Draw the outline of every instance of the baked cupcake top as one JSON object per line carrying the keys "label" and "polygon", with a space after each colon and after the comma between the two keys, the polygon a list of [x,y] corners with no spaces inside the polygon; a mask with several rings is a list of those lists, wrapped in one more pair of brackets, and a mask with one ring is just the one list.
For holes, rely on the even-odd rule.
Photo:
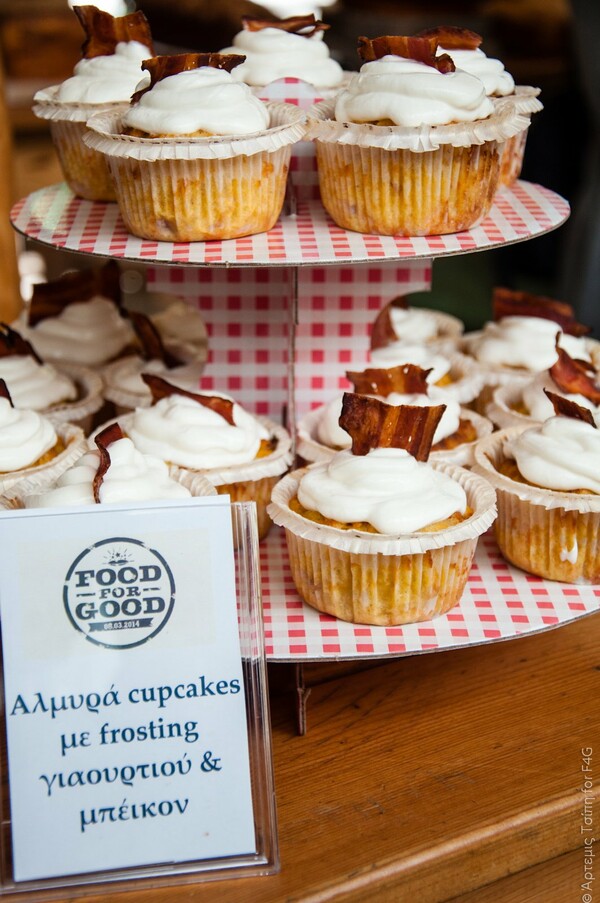
{"label": "baked cupcake top", "polygon": [[75,400],[78,394],[77,386],[67,375],[59,372],[50,364],[44,364],[36,354],[31,345],[6,323],[0,323],[0,377],[7,384],[14,406],[18,408],[27,408],[38,411],[43,411],[57,404]]}
{"label": "baked cupcake top", "polygon": [[437,423],[443,414],[443,405],[427,408],[408,406],[393,407],[375,398],[345,393],[340,424],[352,437],[352,449],[339,452],[327,462],[311,466],[301,477],[298,489],[298,503],[308,511],[316,511],[324,518],[344,524],[364,522],[383,534],[400,534],[418,531],[458,513],[464,515],[467,510],[467,501],[464,489],[448,475],[434,469],[426,462]]}
{"label": "baked cupcake top", "polygon": [[414,127],[444,125],[456,122],[471,122],[485,118],[493,113],[493,104],[486,94],[483,84],[477,77],[456,69],[448,55],[436,56],[437,40],[433,38],[414,38],[399,36],[386,36],[373,39],[359,38],[359,54],[364,61],[359,73],[353,76],[345,89],[339,93],[335,106],[335,119],[340,122],[369,123]]}
{"label": "baked cupcake top", "polygon": [[520,368],[526,371],[535,372],[549,369],[557,359],[556,338],[559,332],[558,344],[574,358],[589,361],[590,357],[584,336],[591,330],[575,320],[573,308],[564,302],[525,292],[496,287],[493,298],[493,321],[486,323],[482,331],[463,337],[464,348],[478,361],[486,365]]}
{"label": "baked cupcake top", "polygon": [[0,473],[7,473],[24,469],[34,464],[56,445],[58,438],[54,426],[47,418],[32,410],[14,408],[6,383],[0,378]]}
{"label": "baked cupcake top", "polygon": [[74,465],[61,475],[54,485],[40,492],[29,493],[23,496],[25,508],[117,503],[190,497],[190,491],[172,478],[165,462],[136,449],[131,439],[125,437],[118,424],[112,424],[95,437],[97,449],[89,451],[77,460]]}
{"label": "baked cupcake top", "polygon": [[131,106],[122,119],[124,132],[136,134],[141,137],[244,135],[262,131],[268,128],[270,119],[266,105],[253,95],[247,84],[232,79],[231,70],[245,60],[243,56],[202,53],[155,57],[145,61],[143,66],[150,74],[150,85],[133,95]]}
{"label": "baked cupcake top", "polygon": [[548,393],[557,414],[547,419],[540,425],[527,429],[504,444],[504,454],[510,459],[514,459],[519,472],[526,481],[536,486],[559,491],[589,491],[600,495],[600,415],[552,393]]}
{"label": "baked cupcake top", "polygon": [[65,274],[56,280],[35,285],[30,305],[14,324],[32,345],[41,358],[75,363],[95,367],[113,359],[135,340],[133,330],[121,303],[118,267],[113,261],[104,267]]}
{"label": "baked cupcake top", "polygon": [[153,403],[149,408],[137,408],[126,430],[138,449],[185,468],[202,470],[248,463],[258,456],[262,443],[269,440],[269,432],[256,418],[227,396],[193,393],[171,384],[159,376],[144,374],[143,378],[152,391]]}
{"label": "baked cupcake top", "polygon": [[481,36],[474,32],[464,28],[452,26],[441,26],[419,31],[415,37],[434,38],[438,41],[438,54],[448,54],[454,62],[457,70],[461,70],[477,77],[484,85],[485,91],[488,96],[505,96],[513,93],[515,86],[513,77],[508,73],[500,60],[488,57],[480,46],[483,40]]}
{"label": "baked cupcake top", "polygon": [[245,55],[245,61],[233,70],[233,78],[254,86],[264,86],[275,80],[286,77],[297,78],[322,88],[334,88],[341,84],[343,77],[343,69],[330,55],[329,49],[323,39],[324,31],[330,27],[317,20],[314,15],[288,17],[278,21],[257,19],[246,16],[242,18],[243,30],[234,37],[232,46],[224,49],[222,53],[239,53]]}
{"label": "baked cupcake top", "polygon": [[36,93],[34,100],[50,99],[64,103],[109,103],[129,101],[130,97],[145,77],[141,67],[143,60],[153,56],[154,51],[149,26],[143,13],[139,11],[122,17],[114,17],[109,13],[92,6],[76,6],[74,10],[87,36],[82,49],[83,57],[74,68],[74,74],[55,89],[47,89]]}

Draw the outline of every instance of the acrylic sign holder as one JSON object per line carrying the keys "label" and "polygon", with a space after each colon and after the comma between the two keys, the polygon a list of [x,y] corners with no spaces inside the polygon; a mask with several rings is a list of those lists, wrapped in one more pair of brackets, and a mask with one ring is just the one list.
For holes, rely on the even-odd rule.
{"label": "acrylic sign holder", "polygon": [[[521,181],[498,192],[490,214],[471,230],[453,235],[406,238],[363,235],[335,227],[319,203],[313,148],[304,142],[295,147],[291,167],[292,191],[280,220],[269,233],[230,241],[199,243],[149,242],[127,234],[115,205],[76,200],[63,184],[37,191],[13,208],[13,226],[27,236],[62,249],[147,265],[147,289],[179,296],[200,309],[210,335],[209,360],[200,387],[226,391],[255,413],[293,424],[308,410],[322,404],[346,386],[345,369],[361,369],[367,362],[370,327],[381,307],[395,296],[429,289],[433,258],[493,248],[527,240],[559,227],[569,215],[569,203],[547,188]],[[600,587],[564,585],[525,575],[502,560],[491,535],[482,538],[462,601],[448,614],[429,622],[390,628],[348,624],[312,610],[299,599],[292,582],[282,533],[276,527],[261,547],[261,572],[267,660],[297,664],[401,656],[502,640],[555,627],[599,609]],[[307,85],[283,80],[270,87],[265,99],[284,100],[308,106],[317,98]]]}

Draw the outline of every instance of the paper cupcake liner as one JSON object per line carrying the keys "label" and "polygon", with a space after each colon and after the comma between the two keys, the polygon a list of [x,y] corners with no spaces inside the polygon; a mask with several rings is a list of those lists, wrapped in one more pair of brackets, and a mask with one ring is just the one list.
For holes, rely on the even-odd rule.
{"label": "paper cupcake liner", "polygon": [[474,471],[489,480],[496,491],[498,502],[498,516],[495,526],[496,538],[501,552],[508,561],[527,572],[549,579],[572,583],[600,583],[600,496],[591,494],[583,495],[540,488],[517,482],[498,472],[497,468],[504,459],[504,443],[524,430],[521,426],[503,430],[481,441],[475,449]]}
{"label": "paper cupcake liner", "polygon": [[501,104],[507,103],[511,103],[520,115],[530,116],[542,110],[543,106],[542,102],[538,99],[541,89],[536,87],[529,86],[517,85],[513,94],[508,95],[492,99],[498,108]]}
{"label": "paper cupcake liner", "polygon": [[38,466],[0,474],[0,493],[4,494],[25,479],[32,488],[41,488],[48,485],[55,480],[77,460],[87,449],[87,444],[82,428],[69,423],[55,424],[56,435],[65,443],[65,449],[53,459],[46,463]]}
{"label": "paper cupcake liner", "polygon": [[89,368],[73,364],[62,363],[57,368],[71,379],[77,387],[80,397],[75,401],[58,404],[47,409],[42,413],[55,424],[67,422],[78,426],[86,433],[91,429],[94,414],[102,407],[103,401],[102,391],[103,383],[101,376],[96,372]]}
{"label": "paper cupcake liner", "polygon": [[274,521],[285,528],[292,575],[299,594],[311,607],[347,621],[380,625],[391,625],[430,619],[452,608],[459,600],[468,576],[479,535],[487,529],[495,517],[494,493],[486,482],[464,470],[447,465],[436,465],[464,485],[473,514],[465,523],[434,534],[416,534],[411,537],[393,537],[340,530],[311,522],[292,511],[288,503],[296,494],[301,470],[289,475],[276,485],[268,511]]}
{"label": "paper cupcake liner", "polygon": [[100,113],[108,113],[126,110],[130,104],[125,100],[118,102],[92,103],[62,102],[56,98],[61,85],[54,85],[37,93],[33,103],[32,110],[35,116],[43,120],[86,123],[91,116]]}
{"label": "paper cupcake liner", "polygon": [[519,426],[524,428],[535,424],[539,421],[514,409],[515,405],[522,403],[522,391],[526,381],[519,381],[495,388],[490,402],[487,406],[486,415],[499,430]]}
{"label": "paper cupcake liner", "polygon": [[522,170],[528,131],[528,127],[519,134],[509,139],[503,144],[501,154],[499,184],[509,186],[513,184],[519,177]]}
{"label": "paper cupcake liner", "polygon": [[116,197],[112,178],[106,161],[103,155],[85,145],[83,141],[87,128],[86,123],[56,120],[50,123],[51,136],[66,182],[75,195],[86,200],[103,201],[114,201]]}

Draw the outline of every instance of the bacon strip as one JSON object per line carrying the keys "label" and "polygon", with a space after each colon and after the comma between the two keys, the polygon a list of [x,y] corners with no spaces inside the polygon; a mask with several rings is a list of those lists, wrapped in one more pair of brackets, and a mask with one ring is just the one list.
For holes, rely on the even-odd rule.
{"label": "bacon strip", "polygon": [[482,42],[482,37],[473,31],[462,27],[452,26],[439,26],[421,30],[414,37],[431,38],[436,38],[438,45],[448,50],[455,49],[460,49],[473,50],[478,49]]}
{"label": "bacon strip", "polygon": [[151,56],[155,53],[149,24],[143,12],[139,11],[120,17],[114,17],[109,13],[89,4],[83,6],[75,6],[73,10],[86,34],[86,38],[82,46],[82,56],[87,59],[114,54],[118,43],[123,42],[137,41],[148,48]]}
{"label": "bacon strip", "polygon": [[100,295],[113,301],[118,308],[122,316],[126,316],[121,305],[121,296],[119,268],[115,261],[110,261],[101,268],[84,270],[65,274],[58,279],[50,282],[35,284],[28,314],[28,325],[33,326],[47,318],[57,316],[68,306],[73,303],[88,301],[96,295]]}
{"label": "bacon strip", "polygon": [[318,32],[328,30],[330,26],[317,19],[314,14],[300,16],[293,16],[282,19],[275,20],[242,16],[242,22],[244,30],[254,32],[262,30],[266,28],[275,28],[290,33],[298,34],[301,36],[309,38]]}
{"label": "bacon strip", "polygon": [[246,58],[245,55],[204,52],[156,56],[143,61],[141,69],[150,72],[150,82],[148,86],[134,93],[131,98],[131,104],[135,104],[148,91],[158,82],[173,75],[207,66],[231,72],[237,66],[244,62]]}
{"label": "bacon strip", "polygon": [[0,398],[4,398],[8,400],[10,404],[10,406],[14,408],[13,402],[5,380],[0,379]]}
{"label": "bacon strip", "polygon": [[34,349],[32,345],[17,332],[4,322],[0,322],[0,358],[16,356],[33,357],[38,363],[42,363],[41,359]]}
{"label": "bacon strip", "polygon": [[575,360],[562,348],[557,345],[558,360],[549,368],[549,373],[553,381],[559,389],[570,394],[579,394],[590,400],[595,405],[600,405],[600,387],[591,376],[586,362]]}
{"label": "bacon strip", "polygon": [[140,344],[144,360],[150,360],[157,359],[162,361],[168,369],[179,366],[183,362],[165,348],[159,332],[155,325],[149,317],[144,314],[133,311],[129,311],[129,316]]}
{"label": "bacon strip", "polygon": [[338,423],[352,437],[352,454],[361,456],[378,447],[389,447],[404,448],[418,460],[424,461],[428,459],[437,426],[445,410],[445,405],[426,407],[404,405],[392,406],[370,396],[345,393],[343,397],[342,412]]}
{"label": "bacon strip", "polygon": [[398,296],[385,305],[377,316],[373,324],[370,343],[371,351],[378,348],[385,347],[398,338],[393,328],[391,314],[391,308],[396,308],[407,310],[409,306],[407,299],[403,296]]}
{"label": "bacon strip", "polygon": [[436,55],[438,41],[434,38],[399,36],[386,35],[371,39],[361,36],[358,40],[358,53],[363,62],[369,62],[383,57],[387,55],[395,55],[421,62],[443,73],[454,72],[456,68],[449,54]]}
{"label": "bacon strip", "polygon": [[173,385],[159,376],[145,373],[141,377],[151,390],[154,405],[163,398],[179,395],[189,398],[214,411],[222,417],[231,425],[236,425],[233,416],[233,410],[234,402],[219,396],[212,396],[193,393]]}
{"label": "bacon strip", "polygon": [[428,388],[427,377],[432,371],[423,369],[418,366],[410,364],[406,364],[386,369],[368,368],[361,372],[346,371],[346,376],[353,385],[356,394],[373,394],[386,397],[393,392],[401,394],[427,394]]}
{"label": "bacon strip", "polygon": [[544,388],[544,392],[553,404],[556,415],[563,416],[584,421],[596,428],[597,427],[591,411],[564,397],[556,394]]}
{"label": "bacon strip", "polygon": [[110,467],[111,461],[110,454],[108,450],[108,446],[121,439],[126,437],[118,423],[112,423],[95,436],[95,442],[100,452],[100,461],[95,475],[93,481],[93,493],[95,502],[100,504],[100,489],[105,475]]}
{"label": "bacon strip", "polygon": [[581,324],[576,320],[573,307],[566,302],[561,301],[523,291],[513,290],[502,287],[494,288],[492,303],[493,309],[493,317],[495,321],[508,316],[530,316],[551,320],[559,324],[564,333],[576,336],[588,335],[592,328]]}

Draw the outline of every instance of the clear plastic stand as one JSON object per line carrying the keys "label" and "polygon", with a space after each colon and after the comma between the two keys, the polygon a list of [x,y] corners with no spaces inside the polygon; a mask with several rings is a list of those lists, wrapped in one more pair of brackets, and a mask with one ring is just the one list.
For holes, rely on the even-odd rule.
{"label": "clear plastic stand", "polygon": [[[57,516],[48,510],[45,515],[38,510],[5,512],[0,517],[0,523],[11,536],[11,550],[2,554],[12,556],[14,567],[8,569],[4,559],[1,567],[6,576],[0,580],[0,598],[4,636],[3,677],[3,693],[2,726],[8,745],[2,744],[2,787],[0,793],[1,832],[0,837],[0,893],[28,893],[27,900],[56,899],[74,891],[90,894],[122,891],[171,884],[195,883],[219,879],[273,874],[279,870],[279,860],[264,647],[255,504],[251,503],[230,504],[222,496],[213,499],[192,500],[189,505],[165,503],[148,504],[139,508],[109,506],[87,513],[87,521],[77,521],[65,508],[57,512],[67,526],[61,529],[60,538],[56,538]],[[37,606],[53,606],[52,622],[45,613],[40,614],[39,629],[59,621],[57,636],[42,641],[33,631],[29,644],[27,638],[31,621],[24,604],[23,613],[15,603],[16,589],[29,590],[36,585],[36,578],[24,574],[17,561],[26,561],[25,542],[26,536],[35,543],[35,533],[66,549],[67,556],[80,546],[82,556],[88,556],[99,549],[104,557],[97,558],[99,568],[110,570],[109,552],[115,560],[115,549],[123,560],[128,558],[126,578],[136,566],[141,574],[142,567],[127,539],[117,545],[116,538],[143,535],[148,536],[139,543],[141,548],[154,554],[164,546],[167,550],[165,560],[173,569],[175,584],[179,578],[180,593],[176,601],[187,614],[179,617],[179,629],[173,616],[165,629],[156,629],[160,618],[156,618],[149,636],[137,638],[134,630],[125,640],[125,629],[116,631],[117,621],[128,613],[123,611],[114,617],[114,602],[103,610],[114,619],[108,632],[101,621],[83,637],[80,625],[69,623],[69,592],[74,599],[73,587],[77,587],[79,601],[100,608],[101,588],[88,603],[72,575],[83,573],[83,567],[93,570],[93,560],[84,557],[75,571],[67,570],[60,596],[56,591],[56,575],[65,571],[63,562],[53,575],[51,566],[46,586],[37,581],[41,595]],[[172,726],[170,720],[186,726],[196,724],[200,742],[187,744],[180,738],[177,747],[161,741],[143,745],[128,743],[126,760],[133,764],[123,767],[117,748],[102,746],[101,736],[128,740],[128,729],[123,724],[134,724],[154,722],[156,733]],[[65,860],[57,868],[55,877],[44,877],[45,871],[32,880],[18,880],[19,875],[37,867],[36,859],[44,857],[43,848],[44,836],[48,838],[48,813],[44,814],[44,806],[61,808],[64,804],[70,807],[72,839],[79,851],[62,853],[60,847],[69,843],[65,830],[65,819],[56,820],[56,856]],[[240,830],[239,848],[243,852],[190,857],[189,850],[203,850],[205,842],[211,834],[227,846],[233,819],[227,820],[227,811],[239,814],[246,830]],[[86,870],[85,830],[102,849],[103,836],[107,849],[102,851],[102,862],[112,864],[104,869]],[[207,748],[230,757],[222,762],[229,762],[228,776],[215,778],[201,765]],[[67,659],[72,648],[74,665],[70,670],[50,655],[44,663],[44,642],[49,649],[54,639],[60,649],[60,635],[66,636]],[[174,694],[163,707],[156,702],[140,705],[142,691],[130,689],[151,686],[166,697],[169,685]],[[221,649],[225,652],[222,677],[230,679],[211,683],[210,661],[220,661]],[[81,786],[105,780],[112,780],[110,785],[102,787],[103,804],[111,802],[101,819],[96,787]],[[189,566],[190,550],[184,547],[190,541],[198,547],[197,558],[204,556],[209,564]],[[183,801],[177,811],[172,803],[160,803],[177,797],[189,799],[188,824],[183,826]],[[37,759],[40,745],[46,748],[39,761],[49,762],[40,793],[40,769]],[[185,676],[183,682],[188,691],[173,689],[173,673],[178,674],[178,668]],[[119,866],[120,847],[128,844],[135,849],[129,862],[126,855]],[[235,610],[224,616],[216,610],[216,605],[227,605],[227,596]],[[224,723],[237,719],[241,740],[231,742],[236,732]],[[179,573],[177,550],[178,542],[187,562]],[[117,526],[130,523],[127,533],[114,531],[115,518],[122,517]],[[80,794],[84,807],[81,811],[81,827],[77,824],[80,801],[74,804],[75,794]],[[236,683],[242,684],[245,700],[234,697]],[[120,706],[108,705],[111,693],[119,693]],[[69,695],[78,680],[81,684],[81,697]],[[182,846],[180,862],[178,841],[168,837],[173,831],[180,836]],[[35,675],[30,681],[30,668],[20,665],[21,656],[26,664],[30,660]],[[164,861],[154,853],[162,850],[163,837],[167,854]],[[45,549],[37,543],[37,553],[42,557],[50,551],[50,545]],[[95,695],[85,691],[90,685],[104,688]],[[233,644],[228,638],[227,620],[233,624]],[[151,646],[153,651],[149,670],[144,658]],[[217,534],[218,518],[222,527],[217,540],[212,536],[204,540],[208,533]],[[18,864],[14,857],[13,842],[20,845]],[[185,763],[178,773],[172,771],[173,762]],[[243,752],[246,733],[248,742],[247,767]],[[197,829],[197,840],[189,841],[188,832]],[[19,642],[19,653],[10,650],[9,643]],[[89,543],[89,535],[110,537]],[[31,758],[21,750],[23,745],[31,747]],[[68,869],[71,855],[76,866],[71,874]],[[35,560],[30,569],[45,572]],[[247,805],[236,798],[247,793]],[[228,568],[224,575],[223,566],[234,561],[236,565]],[[82,531],[76,524],[95,525]],[[239,632],[239,648],[235,634],[236,618]],[[80,666],[89,654],[89,667]],[[200,551],[202,541],[208,548],[208,552]],[[215,780],[221,781],[219,790],[214,790]],[[93,747],[85,750],[74,748],[79,745]],[[212,784],[213,788],[204,794],[203,788]],[[135,764],[137,771],[134,779],[131,769]],[[154,642],[161,630],[160,644]],[[239,774],[246,771],[248,775],[241,780]],[[145,562],[146,573],[153,568]],[[145,854],[146,842],[152,852]],[[185,670],[190,661],[194,663],[191,669]],[[80,729],[91,726],[88,734]],[[31,840],[26,834],[31,826]],[[233,529],[229,529],[229,512]],[[207,651],[212,642],[215,650]],[[11,813],[11,805],[19,810]],[[163,658],[166,666],[161,673]],[[86,803],[85,793],[91,794]],[[47,685],[42,682],[45,674]]]}

